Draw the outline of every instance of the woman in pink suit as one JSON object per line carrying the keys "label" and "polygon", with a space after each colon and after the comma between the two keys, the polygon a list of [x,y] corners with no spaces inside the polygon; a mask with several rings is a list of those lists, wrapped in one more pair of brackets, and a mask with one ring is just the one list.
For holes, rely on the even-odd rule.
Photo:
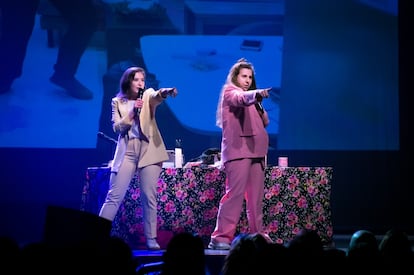
{"label": "woman in pink suit", "polygon": [[216,123],[222,129],[221,158],[226,176],[226,184],[225,193],[220,202],[215,228],[211,236],[211,240],[208,247],[212,249],[228,250],[233,239],[241,213],[244,199],[246,199],[246,209],[250,233],[262,233],[264,180],[265,157],[268,150],[269,138],[265,128],[269,123],[269,118],[261,103],[262,99],[268,97],[270,89],[257,89],[256,84],[253,65],[243,58],[237,61],[231,68],[222,89],[218,104]]}

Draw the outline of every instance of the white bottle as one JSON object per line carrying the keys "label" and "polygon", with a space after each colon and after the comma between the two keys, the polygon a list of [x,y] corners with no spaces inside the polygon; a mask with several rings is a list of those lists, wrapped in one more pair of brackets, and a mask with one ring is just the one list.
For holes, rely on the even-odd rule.
{"label": "white bottle", "polygon": [[181,139],[177,139],[176,141],[175,154],[175,168],[182,168],[183,166],[183,153],[181,145]]}
{"label": "white bottle", "polygon": [[175,148],[175,168],[182,168],[183,164],[183,159],[182,148]]}

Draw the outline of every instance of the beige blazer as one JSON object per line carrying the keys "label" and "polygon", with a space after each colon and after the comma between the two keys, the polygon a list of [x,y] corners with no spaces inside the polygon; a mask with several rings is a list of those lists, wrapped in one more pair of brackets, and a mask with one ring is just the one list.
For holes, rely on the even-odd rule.
{"label": "beige blazer", "polygon": [[[154,164],[161,163],[169,159],[164,142],[156,122],[155,115],[156,107],[165,100],[160,94],[159,91],[155,91],[152,87],[144,91],[143,96],[144,105],[142,107],[140,113],[140,121],[142,131],[149,141],[147,149],[142,156],[138,163],[139,168]],[[129,118],[128,114],[130,110],[128,107],[127,100],[118,97],[114,97],[111,102],[112,110],[112,120],[114,132],[118,134],[118,141],[112,164],[111,171],[118,172],[120,166],[124,158],[129,137],[128,136],[128,132],[132,125],[133,120]]]}

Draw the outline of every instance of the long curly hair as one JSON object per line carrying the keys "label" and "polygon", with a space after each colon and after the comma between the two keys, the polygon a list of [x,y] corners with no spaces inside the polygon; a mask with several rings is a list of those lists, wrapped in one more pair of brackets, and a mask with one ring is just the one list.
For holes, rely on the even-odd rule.
{"label": "long curly hair", "polygon": [[216,125],[220,128],[222,128],[222,105],[224,92],[227,87],[227,86],[232,85],[239,87],[240,87],[239,83],[237,82],[237,78],[239,74],[241,69],[250,69],[252,72],[252,82],[250,88],[249,86],[249,90],[255,90],[256,88],[256,82],[255,75],[254,66],[244,58],[240,58],[230,69],[228,75],[227,75],[225,83],[222,88],[221,91],[218,102],[216,113]]}

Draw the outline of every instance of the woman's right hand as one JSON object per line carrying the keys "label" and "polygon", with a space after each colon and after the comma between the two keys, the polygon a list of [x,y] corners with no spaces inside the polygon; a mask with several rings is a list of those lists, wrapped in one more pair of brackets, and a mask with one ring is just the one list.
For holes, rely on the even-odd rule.
{"label": "woman's right hand", "polygon": [[137,98],[135,101],[134,108],[136,108],[141,109],[143,106],[143,100],[141,98]]}
{"label": "woman's right hand", "polygon": [[268,88],[264,89],[257,89],[256,92],[256,97],[260,102],[262,98],[266,98],[269,97],[269,91],[273,89],[271,88]]}

